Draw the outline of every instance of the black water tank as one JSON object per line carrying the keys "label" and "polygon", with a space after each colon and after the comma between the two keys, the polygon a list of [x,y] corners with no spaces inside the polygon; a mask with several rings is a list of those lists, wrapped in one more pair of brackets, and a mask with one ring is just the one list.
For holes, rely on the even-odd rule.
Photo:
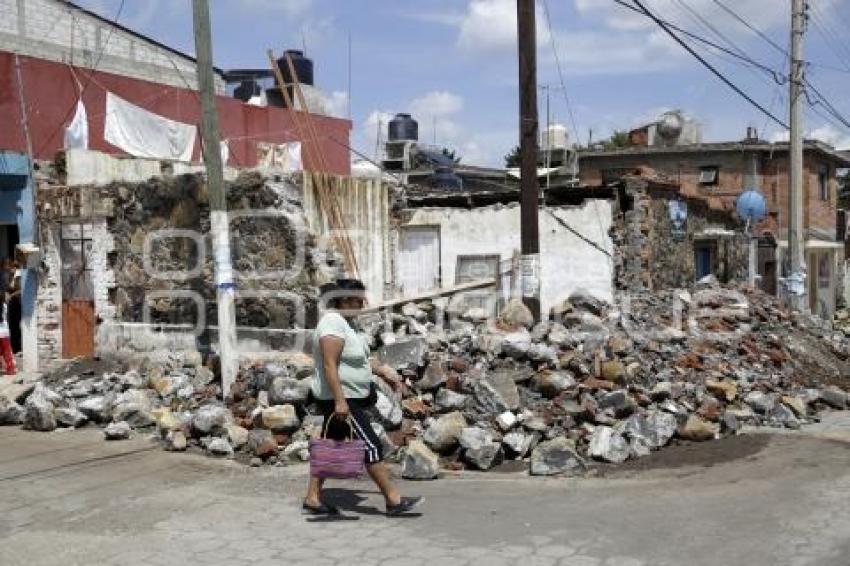
{"label": "black water tank", "polygon": [[260,86],[255,79],[242,80],[240,84],[233,92],[234,97],[245,102],[249,101],[251,98],[260,94],[261,90]]}
{"label": "black water tank", "polygon": [[399,113],[389,122],[388,131],[388,137],[389,141],[418,141],[418,123],[412,118],[410,114],[404,113]]}
{"label": "black water tank", "polygon": [[286,60],[286,55],[289,55],[294,67],[300,84],[314,86],[313,62],[304,56],[303,52],[299,50],[286,50],[283,57],[277,60],[277,64],[283,76],[285,84],[290,85],[295,83]]}

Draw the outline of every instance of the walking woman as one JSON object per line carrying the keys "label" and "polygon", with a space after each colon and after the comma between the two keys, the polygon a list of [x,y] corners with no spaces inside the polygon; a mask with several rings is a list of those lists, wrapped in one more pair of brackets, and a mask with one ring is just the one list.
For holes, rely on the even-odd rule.
{"label": "walking woman", "polygon": [[0,292],[0,353],[3,359],[5,367],[5,375],[10,376],[16,374],[16,368],[14,355],[12,349],[9,330],[8,319],[7,303],[6,299],[7,295],[5,289]]}
{"label": "walking woman", "polygon": [[[351,432],[366,444],[364,456],[367,472],[384,496],[387,516],[397,516],[409,511],[422,501],[422,497],[403,497],[391,479],[389,470],[383,460],[382,446],[372,427],[368,412],[374,405],[377,398],[376,385],[373,380],[373,368],[368,357],[368,347],[352,328],[349,320],[363,308],[365,301],[365,287],[358,279],[342,279],[322,289],[329,308],[318,323],[313,340],[315,371],[312,392],[328,426],[328,438],[345,439]],[[337,515],[339,510],[321,500],[322,479],[311,476],[302,508],[305,513],[319,515]],[[395,389],[399,391],[403,384],[382,368],[375,367],[377,375]]]}

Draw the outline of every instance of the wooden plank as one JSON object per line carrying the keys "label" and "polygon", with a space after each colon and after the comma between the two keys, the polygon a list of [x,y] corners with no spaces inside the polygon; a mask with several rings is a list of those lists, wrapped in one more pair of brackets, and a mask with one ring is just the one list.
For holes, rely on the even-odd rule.
{"label": "wooden plank", "polygon": [[411,302],[415,302],[442,297],[493,286],[496,284],[496,279],[489,279],[479,280],[449,287],[426,292],[414,296],[394,299],[372,306],[365,307],[361,312],[366,313],[377,312],[385,309],[392,308]]}
{"label": "wooden plank", "polygon": [[94,339],[95,311],[93,301],[85,300],[72,300],[62,302],[62,349],[64,358],[74,358],[79,357],[90,358],[94,356]]}

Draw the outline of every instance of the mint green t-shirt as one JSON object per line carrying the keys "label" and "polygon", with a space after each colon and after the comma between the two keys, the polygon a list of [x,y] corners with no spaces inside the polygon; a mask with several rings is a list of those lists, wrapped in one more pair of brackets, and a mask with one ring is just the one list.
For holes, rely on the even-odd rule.
{"label": "mint green t-shirt", "polygon": [[315,373],[312,387],[313,395],[319,400],[333,400],[333,394],[325,379],[323,358],[319,345],[319,340],[326,336],[333,336],[343,339],[345,343],[341,353],[338,368],[338,375],[346,398],[364,398],[368,396],[372,379],[371,367],[368,358],[368,348],[359,335],[355,332],[344,318],[338,312],[328,312],[321,318],[313,334],[313,356],[315,367]]}

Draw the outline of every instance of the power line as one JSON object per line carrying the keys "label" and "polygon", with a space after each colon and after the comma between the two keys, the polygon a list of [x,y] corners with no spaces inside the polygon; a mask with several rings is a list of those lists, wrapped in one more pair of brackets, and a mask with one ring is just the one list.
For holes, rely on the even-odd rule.
{"label": "power line", "polygon": [[555,60],[561,88],[574,132],[576,143],[578,143],[579,137],[579,133],[566,86],[556,43],[554,31],[551,22],[548,0],[542,0],[543,9],[546,23]]}
{"label": "power line", "polygon": [[805,80],[805,84],[816,96],[818,100],[813,101],[809,98],[807,93],[807,98],[811,106],[814,106],[818,104],[822,105],[828,113],[850,130],[850,120],[844,117],[841,113],[816,87],[807,80]]}
{"label": "power line", "polygon": [[785,128],[789,128],[784,122],[747,94],[740,88],[736,85],[685,42],[663,22],[642,4],[640,0],[633,0],[634,4],[648,17],[654,21],[664,31],[718,78],[744,99],[774,121]]}
{"label": "power line", "polygon": [[[98,56],[93,66],[90,68],[86,84],[81,89],[79,95],[80,100],[93,80],[93,76],[101,62],[107,46],[111,40],[115,30],[113,25],[99,51]],[[77,101],[75,100],[66,113],[64,117],[50,135],[45,138],[43,143],[33,155],[38,155],[47,146],[54,137],[65,124],[76,109]],[[126,0],[122,0],[112,20],[113,24],[117,24],[123,12]]]}
{"label": "power line", "polygon": [[790,56],[787,50],[779,45],[763,32],[748,22],[741,16],[720,0],[713,0],[713,2],[747,28],[755,33],[769,44],[775,49],[786,56]]}
{"label": "power line", "polygon": [[850,73],[850,64],[847,63],[846,55],[850,54],[850,50],[842,52],[837,46],[845,47],[840,40],[836,40],[836,36],[830,27],[823,21],[816,4],[813,4],[814,7],[811,20],[814,28],[823,39],[829,49],[835,56],[837,61]]}
{"label": "power line", "polygon": [[[787,77],[768,66],[753,59],[745,54],[741,54],[731,50],[717,43],[685,29],[669,21],[658,17],[657,20],[661,22],[671,29],[691,39],[697,41],[737,59],[745,62],[761,70],[770,75],[777,84],[782,85],[787,83]],[[623,7],[641,15],[645,16],[644,12],[623,0],[612,0],[616,3]]]}
{"label": "power line", "polygon": [[676,3],[686,10],[691,17],[706,29],[728,45],[738,53],[746,57],[746,53],[736,44],[720,31],[709,21],[693,8],[684,0],[675,0]]}

